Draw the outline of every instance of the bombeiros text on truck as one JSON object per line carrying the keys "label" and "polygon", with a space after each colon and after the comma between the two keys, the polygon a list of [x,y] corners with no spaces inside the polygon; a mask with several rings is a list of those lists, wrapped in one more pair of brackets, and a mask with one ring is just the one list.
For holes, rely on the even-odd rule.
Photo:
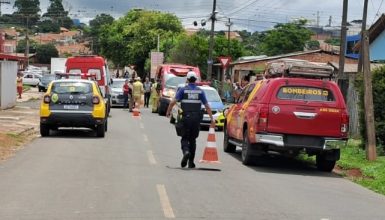
{"label": "bombeiros text on truck", "polygon": [[296,156],[302,151],[311,156],[315,155],[317,168],[323,171],[331,171],[340,156],[339,146],[347,142],[349,118],[343,96],[337,84],[331,80],[333,75],[333,68],[327,65],[300,60],[288,59],[281,59],[267,63],[264,79],[250,83],[242,92],[234,105],[227,111],[224,129],[224,152],[234,152],[237,146],[242,147],[242,162],[246,165],[257,162],[260,155],[271,152],[277,152],[285,155]]}

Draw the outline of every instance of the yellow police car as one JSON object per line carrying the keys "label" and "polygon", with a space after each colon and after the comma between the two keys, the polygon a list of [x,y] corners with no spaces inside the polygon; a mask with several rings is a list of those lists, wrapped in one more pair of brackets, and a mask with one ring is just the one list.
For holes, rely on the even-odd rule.
{"label": "yellow police car", "polygon": [[49,136],[51,129],[55,130],[62,127],[83,127],[95,130],[98,137],[104,137],[107,130],[107,119],[105,102],[101,93],[100,89],[95,81],[79,79],[64,79],[60,80],[55,80],[50,83],[41,103],[40,112],[40,132],[41,136]]}

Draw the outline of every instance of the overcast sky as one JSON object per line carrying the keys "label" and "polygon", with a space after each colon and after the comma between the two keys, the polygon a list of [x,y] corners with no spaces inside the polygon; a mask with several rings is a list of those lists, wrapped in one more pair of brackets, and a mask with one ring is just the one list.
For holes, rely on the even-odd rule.
{"label": "overcast sky", "polygon": [[[338,26],[341,24],[342,10],[342,4],[343,0],[217,0],[218,21],[216,26],[216,30],[224,29],[226,21],[230,18],[234,24],[231,28],[235,30],[241,30],[245,29],[251,31],[269,29],[277,23],[289,21],[298,18],[305,18],[315,23],[319,20],[320,26],[328,23],[331,16],[331,26]],[[186,27],[193,27],[192,23],[195,19],[199,24],[202,19],[207,19],[212,11],[213,0],[63,0],[63,4],[68,11],[69,9],[71,18],[79,18],[82,22],[86,22],[91,19],[97,14],[104,13],[110,14],[117,18],[124,15],[127,11],[133,8],[139,8],[166,11],[177,15]],[[385,13],[385,4],[384,0],[369,0],[368,15],[368,25],[372,24],[382,13]],[[349,8],[348,21],[362,19],[363,4],[364,0],[349,0]],[[2,13],[11,13],[13,9],[14,0],[10,0],[11,4],[2,6]],[[49,0],[40,0],[40,7],[44,13],[48,6]]]}

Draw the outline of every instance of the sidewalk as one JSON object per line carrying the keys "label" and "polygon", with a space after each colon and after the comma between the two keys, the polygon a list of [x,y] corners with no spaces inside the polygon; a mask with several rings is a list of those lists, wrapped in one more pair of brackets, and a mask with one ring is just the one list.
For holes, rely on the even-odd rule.
{"label": "sidewalk", "polygon": [[13,108],[4,110],[0,110],[0,133],[19,135],[25,132],[33,130],[38,130],[39,120],[39,108],[37,108],[39,100],[41,100],[42,94],[38,92],[37,88],[31,88],[31,89],[22,94],[22,99],[17,99],[16,106]]}

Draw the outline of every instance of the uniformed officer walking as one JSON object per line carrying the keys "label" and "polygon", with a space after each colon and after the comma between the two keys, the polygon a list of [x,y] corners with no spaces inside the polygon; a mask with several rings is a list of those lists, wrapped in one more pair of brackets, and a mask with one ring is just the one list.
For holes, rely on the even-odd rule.
{"label": "uniformed officer walking", "polygon": [[188,163],[188,168],[195,168],[194,160],[195,156],[196,148],[196,139],[199,135],[200,127],[200,123],[202,119],[203,115],[201,108],[201,104],[203,103],[211,119],[211,123],[214,124],[215,122],[213,118],[212,112],[204,93],[195,83],[197,79],[197,76],[195,72],[189,71],[187,77],[188,85],[178,90],[176,95],[169,105],[167,111],[166,116],[170,118],[170,113],[173,107],[177,102],[181,102],[182,114],[183,131],[181,137],[181,145],[183,156],[181,162],[181,167],[185,167]]}

